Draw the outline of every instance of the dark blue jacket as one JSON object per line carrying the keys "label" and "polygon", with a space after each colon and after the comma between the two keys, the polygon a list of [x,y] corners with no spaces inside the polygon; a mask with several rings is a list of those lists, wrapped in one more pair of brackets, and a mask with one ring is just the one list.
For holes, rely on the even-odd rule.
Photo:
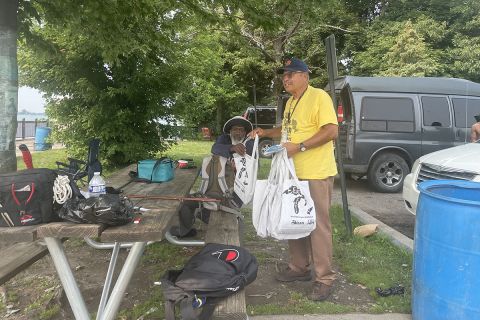
{"label": "dark blue jacket", "polygon": [[[229,151],[232,146],[232,142],[230,136],[230,135],[225,134],[221,134],[216,140],[212,147],[211,152],[213,154],[222,156],[226,158],[230,158],[233,156],[233,152]],[[252,139],[246,142],[246,148],[248,155],[252,155],[254,140]]]}

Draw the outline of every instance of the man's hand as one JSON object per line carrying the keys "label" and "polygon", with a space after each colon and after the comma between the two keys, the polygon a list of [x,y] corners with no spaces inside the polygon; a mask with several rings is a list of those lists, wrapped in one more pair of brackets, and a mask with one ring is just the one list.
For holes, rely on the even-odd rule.
{"label": "man's hand", "polygon": [[287,154],[289,158],[293,156],[295,154],[299,152],[300,152],[299,144],[297,144],[290,142],[286,142],[282,144],[285,148],[287,152]]}
{"label": "man's hand", "polygon": [[234,145],[233,144],[231,148],[230,147],[230,151],[238,154],[242,156],[244,156],[246,152],[246,146],[241,143]]}
{"label": "man's hand", "polygon": [[259,138],[264,136],[265,132],[262,128],[255,128],[255,129],[251,131],[248,135],[250,138],[254,139],[257,134],[259,136]]}

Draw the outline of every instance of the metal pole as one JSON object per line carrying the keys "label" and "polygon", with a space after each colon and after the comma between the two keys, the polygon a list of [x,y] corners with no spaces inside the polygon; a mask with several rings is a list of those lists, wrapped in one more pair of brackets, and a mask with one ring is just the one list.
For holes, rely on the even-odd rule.
{"label": "metal pole", "polygon": [[131,250],[117,279],[117,281],[113,289],[102,316],[101,319],[104,320],[114,320],[117,313],[122,300],[126,289],[131,278],[141,258],[146,242],[135,242]]}
{"label": "metal pole", "polygon": [[[329,81],[330,94],[337,113],[338,109],[335,88],[335,80],[338,75],[336,52],[335,40],[335,36],[332,34],[325,39],[325,42],[327,54],[327,61]],[[336,155],[338,166],[341,185],[342,201],[344,216],[345,224],[347,231],[348,235],[352,236],[352,228],[351,217],[348,205],[347,193],[346,186],[345,176],[343,168],[342,149],[338,135],[335,141],[336,149]]]}
{"label": "metal pole", "polygon": [[165,239],[169,242],[176,245],[187,246],[205,246],[205,241],[201,240],[179,240],[178,237],[174,236],[169,232],[171,231],[167,231],[165,234]]}
{"label": "metal pole", "polygon": [[73,274],[67,258],[63,249],[63,245],[59,239],[50,237],[45,237],[44,240],[51,256],[58,274],[74,315],[76,320],[90,320],[90,316]]}
{"label": "metal pole", "polygon": [[116,242],[115,241],[114,245],[109,265],[106,278],[99,305],[96,319],[98,320],[102,318],[104,308],[107,303],[114,272],[120,248],[120,243]]}

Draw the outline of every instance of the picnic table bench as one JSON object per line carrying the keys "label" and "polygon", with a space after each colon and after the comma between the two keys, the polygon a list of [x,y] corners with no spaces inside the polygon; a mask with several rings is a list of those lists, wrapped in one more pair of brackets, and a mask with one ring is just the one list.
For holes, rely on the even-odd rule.
{"label": "picnic table bench", "polygon": [[[114,243],[110,265],[107,272],[104,290],[101,298],[97,315],[97,319],[115,319],[126,289],[135,269],[139,262],[146,244],[150,241],[161,241],[170,225],[172,218],[176,215],[181,201],[173,200],[143,199],[137,203],[143,207],[155,209],[143,213],[138,224],[131,223],[126,225],[107,228],[101,225],[93,224],[76,224],[68,222],[56,222],[32,226],[9,228],[0,228],[0,240],[1,244],[10,243],[31,243],[40,239],[45,242],[73,312],[76,319],[90,319],[90,315],[66,257],[62,239],[68,238],[98,238],[102,241]],[[133,168],[127,167],[115,173],[107,181],[107,185],[115,187],[125,186],[122,188],[126,194],[149,195],[171,195],[176,196],[188,194],[197,176],[197,170],[188,169],[176,170],[174,180],[159,184],[149,184],[133,182],[125,185],[130,179],[128,173]],[[126,242],[132,242],[131,249],[113,288],[110,294],[110,287],[120,244]]]}

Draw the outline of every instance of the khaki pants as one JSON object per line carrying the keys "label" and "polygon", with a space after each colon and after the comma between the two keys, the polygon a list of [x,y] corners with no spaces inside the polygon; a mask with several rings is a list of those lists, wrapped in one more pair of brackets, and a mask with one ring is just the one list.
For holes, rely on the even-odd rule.
{"label": "khaki pants", "polygon": [[334,178],[330,177],[322,180],[309,180],[310,193],[313,200],[316,212],[316,229],[307,237],[288,241],[289,246],[290,260],[289,267],[293,270],[299,272],[305,272],[312,268],[313,272],[313,280],[328,285],[332,285],[336,277],[335,273],[332,269],[332,235],[329,211],[330,209]]}

